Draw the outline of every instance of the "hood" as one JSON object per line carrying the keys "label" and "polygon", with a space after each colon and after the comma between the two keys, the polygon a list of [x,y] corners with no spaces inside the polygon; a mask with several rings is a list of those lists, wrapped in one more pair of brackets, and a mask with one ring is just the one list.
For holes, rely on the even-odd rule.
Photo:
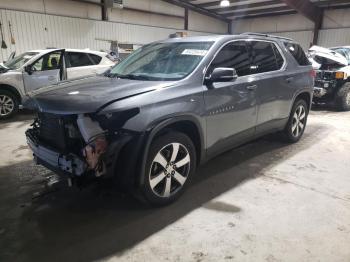
{"label": "hood", "polygon": [[42,88],[28,94],[29,98],[25,101],[24,107],[34,109],[44,112],[59,114],[70,114],[89,113],[96,112],[105,105],[120,100],[145,93],[151,92],[157,89],[166,87],[172,85],[174,82],[164,81],[146,81],[112,78],[102,76],[92,76],[68,81],[60,82],[59,84]]}
{"label": "hood", "polygon": [[340,54],[332,50],[323,47],[317,46],[312,46],[309,50],[310,61],[314,63],[315,62],[319,64],[321,65],[319,66],[347,66],[348,62],[346,58]]}

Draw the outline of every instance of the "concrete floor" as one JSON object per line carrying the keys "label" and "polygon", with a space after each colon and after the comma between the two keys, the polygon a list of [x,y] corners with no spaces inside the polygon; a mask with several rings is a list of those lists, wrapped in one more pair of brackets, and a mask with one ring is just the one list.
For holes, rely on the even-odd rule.
{"label": "concrete floor", "polygon": [[32,164],[31,155],[27,148],[23,133],[31,121],[31,114],[23,114],[13,121],[0,123],[0,261],[215,261],[297,261],[339,261],[350,262],[350,113],[341,113],[320,109],[311,113],[304,137],[297,145],[286,145],[271,137],[264,138],[227,153],[211,161],[199,169],[192,185],[179,201],[170,206],[159,209],[145,208],[137,202],[116,192],[107,184],[94,186],[81,190],[60,187],[45,188],[45,184],[51,173]]}

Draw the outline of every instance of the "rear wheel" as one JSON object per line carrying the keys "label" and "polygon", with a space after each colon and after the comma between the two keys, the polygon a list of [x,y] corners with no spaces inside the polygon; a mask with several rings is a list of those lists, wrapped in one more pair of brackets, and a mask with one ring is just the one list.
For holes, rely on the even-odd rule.
{"label": "rear wheel", "polygon": [[15,114],[17,113],[18,109],[19,102],[16,96],[12,93],[6,90],[0,90],[0,119],[6,119],[11,117]]}
{"label": "rear wheel", "polygon": [[196,163],[196,157],[195,148],[190,138],[185,134],[178,132],[170,132],[157,138],[151,144],[148,156],[148,160],[146,165],[142,188],[144,199],[147,202],[153,205],[159,206],[169,204],[178,198],[183,192],[186,187],[189,183],[190,179],[195,171]]}
{"label": "rear wheel", "polygon": [[303,134],[306,126],[308,114],[308,108],[307,103],[302,99],[298,99],[294,104],[287,124],[284,131],[283,132],[287,141],[287,142],[294,143],[299,141]]}
{"label": "rear wheel", "polygon": [[335,104],[338,110],[341,111],[349,111],[350,109],[350,83],[345,83],[338,91],[335,97]]}

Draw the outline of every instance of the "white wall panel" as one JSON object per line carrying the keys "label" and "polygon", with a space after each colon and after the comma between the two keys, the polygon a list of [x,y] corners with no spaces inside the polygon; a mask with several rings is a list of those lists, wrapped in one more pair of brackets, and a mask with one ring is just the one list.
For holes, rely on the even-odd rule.
{"label": "white wall panel", "polygon": [[291,15],[284,15],[278,16],[257,18],[237,20],[232,23],[233,29],[235,33],[250,32],[275,32],[298,31],[305,31],[313,29],[313,23],[309,20],[301,15],[297,14],[293,14]]}
{"label": "white wall panel", "polygon": [[226,34],[228,29],[228,25],[227,23],[207,16],[191,11],[189,11],[189,22],[188,20],[190,30],[200,31],[213,32],[221,34]]}
{"label": "white wall panel", "polygon": [[328,29],[320,30],[319,37],[319,41],[318,45],[326,47],[339,46],[347,45],[350,46],[350,28],[342,28],[340,29]]}
{"label": "white wall panel", "polygon": [[[115,40],[122,43],[145,44],[150,42],[167,38],[170,34],[180,30],[149,26],[110,22],[99,21],[79,18],[75,18],[34,13],[6,10],[0,10],[0,19],[4,26],[4,36],[8,49],[0,49],[0,61],[6,60],[12,51],[16,51],[17,54],[33,49],[40,49],[48,47],[69,48],[88,48],[98,50],[105,50],[109,49],[110,44],[107,40]],[[16,42],[16,45],[11,45],[8,24],[9,20],[13,26],[13,31]],[[209,33],[194,31],[188,31],[189,35],[205,35]]]}

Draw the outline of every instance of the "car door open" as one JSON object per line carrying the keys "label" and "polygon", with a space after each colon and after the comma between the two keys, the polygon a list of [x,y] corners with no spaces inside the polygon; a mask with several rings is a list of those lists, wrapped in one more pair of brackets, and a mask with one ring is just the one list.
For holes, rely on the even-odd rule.
{"label": "car door open", "polygon": [[31,64],[25,67],[23,73],[23,79],[25,88],[27,92],[29,92],[42,87],[55,84],[64,79],[65,77],[65,69],[63,56],[64,54],[64,49],[59,50],[55,50],[51,52],[45,54]]}

